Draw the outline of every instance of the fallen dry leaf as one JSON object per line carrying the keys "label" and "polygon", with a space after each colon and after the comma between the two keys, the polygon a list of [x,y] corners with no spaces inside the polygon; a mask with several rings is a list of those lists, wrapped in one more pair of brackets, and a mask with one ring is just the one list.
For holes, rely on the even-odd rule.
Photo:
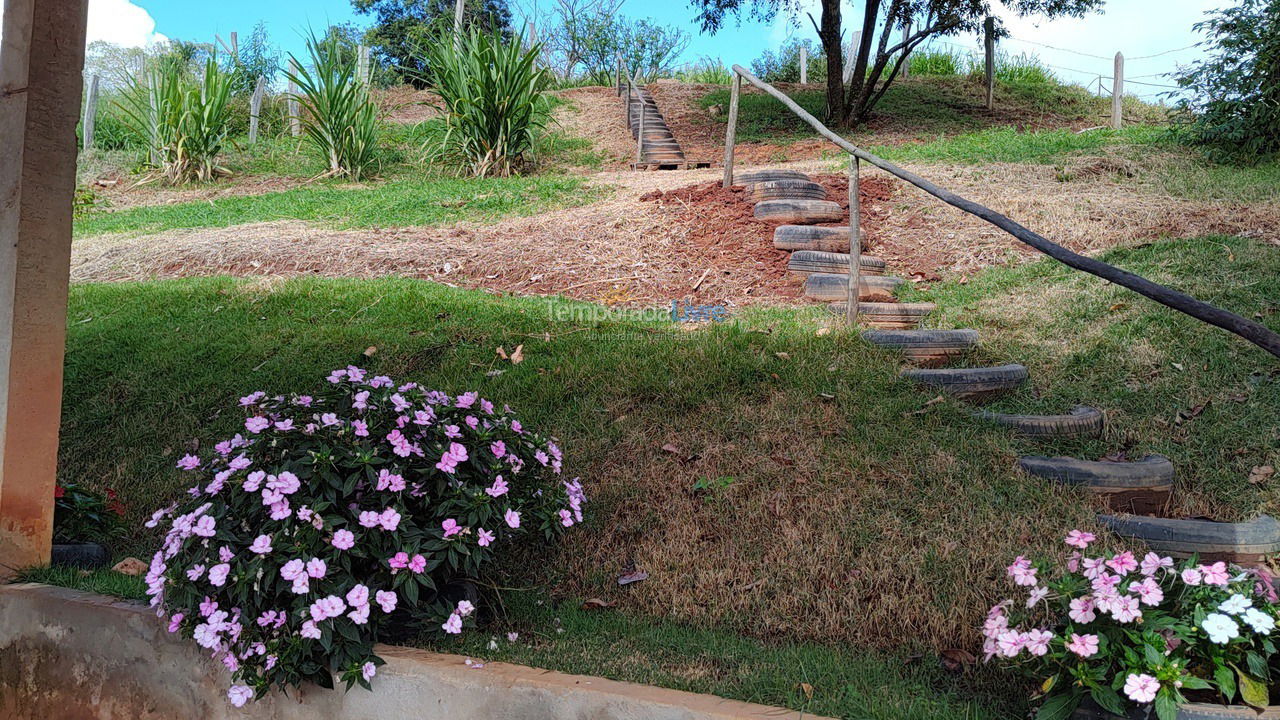
{"label": "fallen dry leaf", "polygon": [[812,700],[814,692],[814,688],[810,683],[802,682],[798,683],[797,687],[805,696],[807,700]]}
{"label": "fallen dry leaf", "polygon": [[592,610],[605,609],[614,607],[615,603],[599,598],[589,598],[581,603],[581,609],[586,610]]}
{"label": "fallen dry leaf", "polygon": [[1259,484],[1264,482],[1272,476],[1275,472],[1274,467],[1269,465],[1252,467],[1247,481],[1252,484]]}
{"label": "fallen dry leaf", "polygon": [[498,357],[504,360],[508,360],[509,357],[505,350],[503,346],[498,346],[495,351]]}
{"label": "fallen dry leaf", "polygon": [[682,453],[677,447],[669,443],[662,446],[661,447],[662,450],[669,453],[678,455]]}
{"label": "fallen dry leaf", "polygon": [[135,557],[127,557],[112,567],[112,571],[126,575],[135,576],[139,576],[146,572],[148,568],[148,564]]}
{"label": "fallen dry leaf", "polygon": [[830,334],[830,328],[826,327],[818,328],[815,335],[819,336],[824,336]]}
{"label": "fallen dry leaf", "polygon": [[958,648],[949,648],[941,651],[940,656],[941,662],[946,669],[953,671],[964,669],[966,667],[976,664],[977,661],[974,655],[966,650]]}
{"label": "fallen dry leaf", "polygon": [[620,586],[624,586],[630,584],[642,581],[648,579],[649,575],[646,571],[638,570],[637,571],[626,573],[618,577],[617,581]]}
{"label": "fallen dry leaf", "polygon": [[524,359],[523,352],[523,345],[519,344],[511,353],[510,360],[513,365],[521,363]]}
{"label": "fallen dry leaf", "polygon": [[786,360],[790,358],[789,353],[785,352],[775,352],[774,355],[780,359]]}
{"label": "fallen dry leaf", "polygon": [[363,352],[364,357],[372,357],[377,351],[377,346],[368,346]]}

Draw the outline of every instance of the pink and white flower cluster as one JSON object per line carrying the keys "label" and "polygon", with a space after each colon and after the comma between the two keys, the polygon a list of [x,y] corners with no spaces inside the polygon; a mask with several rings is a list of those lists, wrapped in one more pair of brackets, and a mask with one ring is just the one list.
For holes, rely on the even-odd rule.
{"label": "pink and white flower cluster", "polygon": [[546,540],[582,520],[586,496],[578,479],[562,480],[563,458],[557,444],[524,428],[509,411],[474,393],[451,396],[349,366],[331,372],[326,389],[313,395],[269,396],[260,390],[239,399],[246,416],[239,433],[215,445],[210,455],[184,455],[177,468],[195,478],[184,501],[156,511],[147,527],[169,526],[145,577],[152,605],[168,620],[168,630],[191,638],[233,673],[228,700],[238,707],[270,689],[309,680],[329,685],[332,671],[348,683],[368,687],[382,661],[371,651],[381,632],[392,625],[421,622],[455,635],[475,620],[476,606],[437,591],[477,577],[494,554],[521,540]]}
{"label": "pink and white flower cluster", "polygon": [[1180,563],[1152,551],[1139,557],[1130,551],[1096,555],[1087,552],[1098,538],[1088,531],[1072,530],[1063,541],[1068,547],[1059,570],[1052,565],[1019,556],[1004,570],[1013,586],[1020,589],[1020,596],[1004,600],[990,608],[982,628],[986,661],[996,659],[1025,671],[1047,690],[1056,711],[1065,706],[1067,712],[1087,696],[1113,714],[1126,715],[1129,705],[1152,704],[1161,720],[1172,720],[1189,690],[1214,695],[1220,702],[1232,702],[1239,693],[1247,703],[1258,700],[1258,693],[1249,696],[1250,688],[1265,687],[1280,657],[1273,634],[1280,611],[1270,576],[1219,562],[1201,562],[1193,558]]}

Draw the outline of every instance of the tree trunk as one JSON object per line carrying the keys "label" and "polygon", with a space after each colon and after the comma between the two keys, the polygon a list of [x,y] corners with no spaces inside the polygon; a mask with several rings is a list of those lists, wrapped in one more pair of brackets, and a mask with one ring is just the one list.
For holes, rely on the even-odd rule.
{"label": "tree trunk", "polygon": [[847,95],[840,101],[843,112],[839,117],[839,125],[850,128],[859,120],[858,115],[854,112],[856,108],[853,100],[862,96],[865,85],[867,67],[872,43],[875,33],[880,6],[880,2],[873,0],[867,0],[863,19],[861,41],[856,56],[853,60],[854,66]]}
{"label": "tree trunk", "polygon": [[820,41],[827,59],[827,121],[838,124],[847,116],[842,76],[844,67],[842,51],[841,18],[840,0],[822,0],[822,7],[819,34]]}

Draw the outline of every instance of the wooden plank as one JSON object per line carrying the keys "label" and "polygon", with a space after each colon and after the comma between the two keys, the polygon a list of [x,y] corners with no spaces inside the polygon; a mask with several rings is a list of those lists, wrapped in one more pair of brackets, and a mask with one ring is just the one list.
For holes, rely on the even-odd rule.
{"label": "wooden plank", "polygon": [[731,186],[733,181],[734,149],[736,138],[736,127],[739,110],[739,100],[742,82],[742,76],[735,72],[732,85],[724,155],[724,169],[722,187],[727,188]]}
{"label": "wooden plank", "polygon": [[256,143],[259,135],[259,128],[261,107],[264,98],[266,81],[265,77],[260,76],[257,81],[255,88],[251,96],[248,141],[251,144]]}
{"label": "wooden plank", "polygon": [[92,76],[85,102],[82,124],[82,140],[84,149],[88,150],[94,147],[95,138],[96,116],[99,93],[99,75]]}
{"label": "wooden plank", "polygon": [[942,200],[999,228],[1030,247],[1066,265],[1127,288],[1168,307],[1237,335],[1280,358],[1280,335],[1259,323],[1225,310],[1096,259],[1078,254],[1050,241],[1003,214],[955,194],[915,174],[861,149],[835,133],[788,97],[738,64],[732,69],[744,79],[777,99],[824,137],[853,155],[872,164]]}
{"label": "wooden plank", "polygon": [[848,197],[849,205],[849,234],[850,242],[849,265],[850,279],[848,289],[846,321],[851,328],[857,325],[859,312],[858,291],[860,287],[861,271],[860,192],[860,161],[857,155],[850,156]]}

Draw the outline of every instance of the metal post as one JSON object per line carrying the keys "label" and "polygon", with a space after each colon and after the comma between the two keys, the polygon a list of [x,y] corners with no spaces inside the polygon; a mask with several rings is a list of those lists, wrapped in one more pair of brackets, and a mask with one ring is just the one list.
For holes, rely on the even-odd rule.
{"label": "metal post", "polygon": [[724,162],[724,170],[722,186],[726,189],[732,185],[734,172],[734,149],[736,137],[736,129],[739,107],[739,99],[742,83],[742,76],[735,71],[733,78],[725,145]]}
{"label": "metal post", "polygon": [[988,16],[984,22],[985,68],[986,95],[984,104],[988,110],[994,109],[995,49],[994,28],[994,17]]}
{"label": "metal post", "polygon": [[1117,52],[1114,61],[1114,71],[1112,101],[1112,115],[1111,124],[1113,129],[1121,129],[1123,122],[1123,109],[1122,105],[1124,78],[1124,59],[1122,53]]}
{"label": "metal post", "polygon": [[860,176],[860,161],[858,157],[850,155],[848,200],[849,198],[849,271],[846,320],[850,327],[856,326],[858,318],[860,287],[860,263],[861,247],[859,182]]}

